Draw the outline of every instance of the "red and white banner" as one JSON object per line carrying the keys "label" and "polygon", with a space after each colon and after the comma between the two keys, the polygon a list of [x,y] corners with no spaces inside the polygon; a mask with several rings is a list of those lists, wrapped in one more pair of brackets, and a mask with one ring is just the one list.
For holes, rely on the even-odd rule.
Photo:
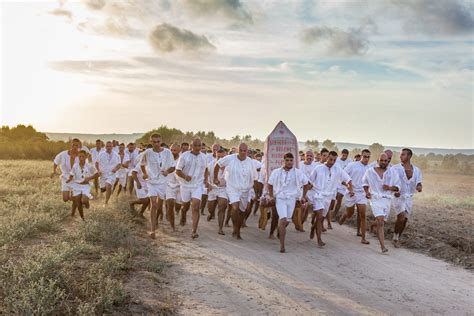
{"label": "red and white banner", "polygon": [[265,178],[265,183],[267,183],[270,175],[273,170],[282,166],[284,161],[283,156],[289,152],[293,154],[295,162],[295,167],[298,167],[299,163],[298,142],[296,137],[281,120],[266,139],[264,146],[264,156]]}

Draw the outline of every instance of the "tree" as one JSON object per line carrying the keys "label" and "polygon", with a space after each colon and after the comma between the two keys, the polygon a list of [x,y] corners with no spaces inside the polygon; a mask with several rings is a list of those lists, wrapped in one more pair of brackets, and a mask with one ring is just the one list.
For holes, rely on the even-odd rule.
{"label": "tree", "polygon": [[311,140],[307,140],[305,143],[306,148],[313,150],[317,150],[319,146],[319,141],[315,139]]}
{"label": "tree", "polygon": [[323,147],[329,150],[330,151],[338,151],[338,149],[335,143],[329,139],[325,139],[327,140],[323,141],[322,146]]}

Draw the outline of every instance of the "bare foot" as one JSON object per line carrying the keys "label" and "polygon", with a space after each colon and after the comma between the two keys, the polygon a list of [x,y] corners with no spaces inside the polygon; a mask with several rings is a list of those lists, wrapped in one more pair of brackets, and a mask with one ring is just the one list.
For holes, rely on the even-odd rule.
{"label": "bare foot", "polygon": [[331,225],[328,225],[328,228],[326,228],[332,230],[333,229]]}
{"label": "bare foot", "polygon": [[193,238],[191,239],[196,239],[200,236],[196,233],[192,233],[191,237]]}
{"label": "bare foot", "polygon": [[318,241],[318,246],[321,247],[325,246],[325,243],[321,241]]}
{"label": "bare foot", "polygon": [[322,230],[322,232],[326,232],[327,230],[327,229],[323,227]]}
{"label": "bare foot", "polygon": [[356,236],[361,237],[362,235],[359,231],[358,233],[357,231]]}
{"label": "bare foot", "polygon": [[382,247],[382,253],[384,253],[388,252],[388,249],[384,247],[383,249]]}
{"label": "bare foot", "polygon": [[226,222],[225,227],[232,227],[227,223]]}
{"label": "bare foot", "polygon": [[208,223],[211,219],[211,215],[208,215],[207,218]]}
{"label": "bare foot", "polygon": [[225,235],[225,233],[221,230],[217,232],[219,233],[217,234],[221,235]]}
{"label": "bare foot", "polygon": [[243,223],[242,226],[242,228],[246,228],[247,227],[246,223]]}
{"label": "bare foot", "polygon": [[275,237],[272,233],[271,236],[270,234],[268,238],[271,239],[275,239]]}
{"label": "bare foot", "polygon": [[314,239],[315,233],[315,229],[313,228],[311,228],[310,235],[310,239]]}
{"label": "bare foot", "polygon": [[240,235],[237,235],[237,240],[243,240]]}
{"label": "bare foot", "polygon": [[362,245],[363,244],[367,244],[366,245],[370,244],[370,242],[366,240],[361,240]]}
{"label": "bare foot", "polygon": [[150,231],[149,236],[151,239],[155,239],[156,237],[155,232],[151,232]]}
{"label": "bare foot", "polygon": [[285,248],[281,248],[280,251],[280,253],[285,253],[286,252]]}
{"label": "bare foot", "polygon": [[399,240],[395,241],[394,242],[394,247],[396,248],[400,248],[401,247],[400,242]]}

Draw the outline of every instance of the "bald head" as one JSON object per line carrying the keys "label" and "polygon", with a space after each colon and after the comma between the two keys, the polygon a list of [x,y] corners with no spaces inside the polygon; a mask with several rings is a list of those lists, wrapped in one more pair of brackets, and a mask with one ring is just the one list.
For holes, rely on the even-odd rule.
{"label": "bald head", "polygon": [[192,153],[196,155],[200,153],[201,152],[202,144],[201,140],[198,138],[197,138],[192,141]]}
{"label": "bald head", "polygon": [[306,150],[305,157],[305,163],[309,165],[310,164],[314,161],[314,155],[313,151],[309,150],[307,152]]}
{"label": "bald head", "polygon": [[393,152],[391,150],[388,149],[383,152],[386,154],[386,155],[388,159],[389,164],[392,158],[393,154]]}
{"label": "bald head", "polygon": [[247,158],[248,152],[248,148],[247,144],[243,143],[241,143],[238,147],[238,155],[240,160],[243,160]]}
{"label": "bald head", "polygon": [[378,159],[378,164],[381,169],[386,169],[388,165],[389,161],[388,156],[386,153],[381,153]]}

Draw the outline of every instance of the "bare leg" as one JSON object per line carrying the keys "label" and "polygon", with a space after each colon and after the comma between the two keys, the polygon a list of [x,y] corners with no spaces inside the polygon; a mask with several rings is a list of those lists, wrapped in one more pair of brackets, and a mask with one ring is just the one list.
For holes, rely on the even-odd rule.
{"label": "bare leg", "polygon": [[332,229],[332,223],[331,225],[332,218],[332,214],[331,216],[332,211],[334,208],[335,204],[335,200],[331,200],[331,201],[328,213],[326,217],[327,223],[327,225],[328,229]]}
{"label": "bare leg", "polygon": [[80,216],[82,220],[84,220],[84,216],[82,200],[82,194],[77,197],[77,205],[79,213]]}
{"label": "bare leg", "polygon": [[73,197],[72,200],[72,207],[71,216],[73,217],[75,214],[75,212],[78,207],[78,197]]}
{"label": "bare leg", "polygon": [[93,181],[95,193],[95,197],[98,197],[99,193],[99,182],[98,178],[95,178]]}
{"label": "bare leg", "polygon": [[193,198],[191,202],[192,214],[192,238],[194,239],[199,237],[198,233],[197,235],[197,230],[200,217],[200,205],[201,201]]}
{"label": "bare leg", "polygon": [[316,230],[316,222],[317,212],[315,211],[313,211],[311,217],[312,215],[311,222],[310,239],[314,239],[314,237]]}
{"label": "bare leg", "polygon": [[278,226],[279,217],[275,206],[271,208],[271,224],[269,237],[270,239],[274,239],[274,233]]}
{"label": "bare leg", "polygon": [[[357,210],[356,215],[357,219],[356,217],[357,227],[357,231],[356,235],[358,236],[362,236],[360,226],[360,218],[359,213]],[[356,206],[357,208],[357,205]]]}
{"label": "bare leg", "polygon": [[203,194],[201,197],[201,202],[200,206],[201,210],[201,214],[204,215],[205,213],[204,211],[207,203],[208,197],[208,195],[207,194]]}
{"label": "bare leg", "polygon": [[167,220],[169,221],[172,228],[173,232],[175,232],[175,214],[174,210],[175,204],[175,200],[173,199],[168,199],[167,201],[166,199],[167,209]]}
{"label": "bare leg", "polygon": [[337,221],[337,216],[342,204],[343,194],[339,193],[337,193],[336,198],[336,204],[335,204],[333,217],[334,217],[333,221]]}
{"label": "bare leg", "polygon": [[369,241],[366,240],[366,205],[364,204],[358,204],[357,206],[360,222],[361,237],[361,243],[364,244],[369,244]]}
{"label": "bare leg", "polygon": [[249,202],[245,211],[242,215],[243,215],[242,224],[241,226],[242,228],[247,227],[246,222],[251,213],[253,204],[253,201]]}
{"label": "bare leg", "polygon": [[316,212],[316,232],[318,243],[319,246],[321,247],[325,245],[321,238],[322,230],[322,229],[324,218],[322,214],[323,210],[319,210],[317,211]]}
{"label": "bare leg", "polygon": [[81,201],[85,208],[88,209],[90,208],[89,198],[85,195],[81,195],[82,197],[81,196]]}
{"label": "bare leg", "polygon": [[218,223],[219,227],[218,234],[223,235],[225,235],[223,231],[223,226],[225,217],[225,213],[228,203],[227,199],[219,198],[218,201]]}
{"label": "bare leg", "polygon": [[106,184],[106,197],[105,204],[107,205],[109,201],[110,197],[112,193],[112,185],[110,184]]}
{"label": "bare leg", "polygon": [[287,220],[287,218],[283,218],[279,220],[279,232],[280,248],[280,252],[283,253],[285,252],[285,246],[286,228],[289,223]]}
{"label": "bare leg", "polygon": [[216,200],[212,200],[214,201],[208,201],[208,213],[209,213],[207,217],[207,221],[210,221],[211,219],[215,218],[215,212],[217,205],[218,201]]}
{"label": "bare leg", "polygon": [[346,220],[347,219],[352,217],[354,213],[355,208],[355,204],[354,206],[348,207],[346,209],[346,213],[342,215],[340,219],[339,220],[339,224],[342,225],[343,225]]}
{"label": "bare leg", "polygon": [[156,196],[152,196],[154,197],[150,197],[151,205],[150,219],[151,223],[151,227],[150,238],[154,239],[155,237],[155,233],[156,229],[158,226],[157,216],[158,206],[158,197]]}
{"label": "bare leg", "polygon": [[182,204],[181,215],[180,225],[183,226],[186,224],[187,211],[189,210],[191,203],[192,202],[187,202]]}
{"label": "bare leg", "polygon": [[227,214],[225,222],[225,227],[230,227],[229,222],[231,218],[232,214],[232,206],[229,204],[227,207]]}
{"label": "bare leg", "polygon": [[380,244],[383,254],[389,250],[384,246],[384,217],[382,216],[380,216],[376,218],[377,224],[377,234]]}
{"label": "bare leg", "polygon": [[234,202],[236,203],[231,204],[231,214],[233,226],[233,234],[232,232],[233,237],[238,238],[236,239],[241,239],[239,235],[240,233],[240,215],[239,202]]}
{"label": "bare leg", "polygon": [[144,215],[143,215],[147,208],[148,208],[150,204],[150,200],[149,198],[145,198],[141,200],[143,201],[142,203],[142,207],[139,215],[142,217],[144,217]]}
{"label": "bare leg", "polygon": [[260,200],[257,199],[255,202],[255,204],[253,213],[255,216],[259,208],[260,204]]}

